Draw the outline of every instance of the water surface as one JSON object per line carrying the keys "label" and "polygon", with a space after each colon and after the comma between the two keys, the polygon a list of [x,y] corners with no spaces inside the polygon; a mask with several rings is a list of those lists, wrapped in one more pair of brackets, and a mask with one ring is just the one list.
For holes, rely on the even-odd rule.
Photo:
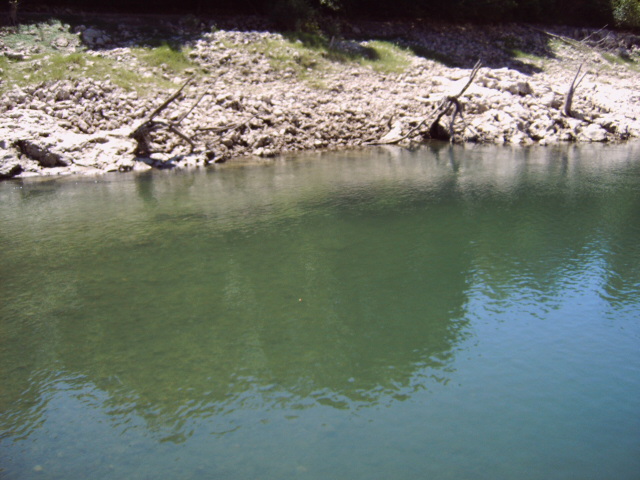
{"label": "water surface", "polygon": [[638,479],[640,461],[640,147],[629,145],[535,149],[435,147],[411,152],[395,148],[277,160],[274,165],[53,180],[10,181],[0,184],[0,473],[2,479],[424,479]]}

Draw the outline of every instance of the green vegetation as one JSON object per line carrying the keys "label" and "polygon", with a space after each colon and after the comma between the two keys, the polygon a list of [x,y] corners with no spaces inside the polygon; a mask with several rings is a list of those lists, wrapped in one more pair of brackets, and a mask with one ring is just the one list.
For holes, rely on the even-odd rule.
{"label": "green vegetation", "polygon": [[160,68],[165,71],[175,73],[180,73],[189,68],[194,68],[195,64],[188,57],[189,49],[182,47],[175,47],[165,42],[156,47],[146,48],[135,48],[133,51],[137,58],[145,64],[151,67]]}
{"label": "green vegetation", "polygon": [[[509,22],[513,21],[558,24],[587,25],[598,27],[615,25],[627,28],[640,28],[640,2],[636,0],[449,0],[445,2],[438,0],[222,0],[183,0],[177,4],[174,0],[156,0],[153,5],[153,13],[179,13],[191,15],[190,19],[185,20],[186,27],[197,24],[199,15],[210,13],[256,13],[268,16],[277,27],[284,30],[296,30],[315,31],[322,22],[321,18],[328,16],[335,22],[341,19],[372,19],[383,20],[420,18],[438,21],[469,22]],[[149,5],[145,2],[132,2],[128,0],[110,0],[108,6],[93,7],[116,13],[149,13]],[[93,6],[86,0],[50,0],[46,2],[40,0],[35,2],[45,4],[49,7],[61,6],[85,11]]]}
{"label": "green vegetation", "polygon": [[544,68],[547,61],[547,59],[541,56],[523,51],[519,49],[515,48],[516,49],[507,49],[506,51],[511,57],[520,61],[524,64],[531,65],[537,68]]}
{"label": "green vegetation", "polygon": [[630,28],[640,28],[640,2],[637,0],[612,0],[613,12],[613,16],[617,25]]}
{"label": "green vegetation", "polygon": [[[173,86],[173,78],[187,74],[204,75],[207,71],[191,60],[189,43],[168,33],[163,37],[159,32],[167,26],[149,26],[149,36],[138,37],[139,45],[121,53],[104,51],[93,52],[85,50],[77,33],[72,33],[70,26],[57,20],[5,28],[0,33],[9,53],[0,57],[0,93],[15,85],[23,86],[58,80],[88,78],[110,81],[123,88],[143,92],[154,86],[165,88]],[[336,63],[360,65],[383,73],[401,73],[411,66],[412,56],[419,56],[439,62],[447,66],[457,66],[454,59],[440,52],[418,45],[400,46],[390,41],[376,40],[361,42],[343,39],[340,33],[342,24],[339,18],[323,31],[315,23],[320,6],[327,10],[330,0],[275,0],[275,4],[294,2],[313,7],[308,12],[310,22],[294,22],[289,25],[296,30],[285,33],[281,38],[272,36],[252,43],[227,41],[225,45],[231,55],[239,50],[263,56],[273,70],[306,82],[315,88],[324,88],[324,73],[330,72]],[[514,58],[543,68],[547,58],[537,55],[515,35],[507,35],[499,40],[504,52]],[[625,0],[610,0],[621,20],[631,24],[640,7]],[[557,37],[549,40],[548,47],[551,51],[574,48],[586,52],[590,49],[579,42]],[[640,63],[640,58],[605,54],[604,58],[610,65],[619,64],[637,71]],[[331,1],[331,11],[349,16],[357,4],[358,0]],[[513,0],[481,0],[477,5],[501,5],[514,11],[530,2]],[[476,11],[478,7],[465,0],[451,0],[451,3]],[[250,73],[253,65],[237,65],[238,71]],[[288,15],[298,15],[301,11],[294,8],[282,12]],[[537,5],[552,5],[556,0],[538,0]],[[373,12],[383,4],[375,1],[371,6]],[[197,17],[188,16],[189,25],[197,23]],[[398,0],[399,8],[405,8],[403,0]],[[595,0],[582,5],[595,5]],[[27,52],[23,56],[12,52]],[[161,38],[171,38],[170,42]]]}
{"label": "green vegetation", "polygon": [[[320,14],[349,18],[403,19],[414,18],[460,22],[506,22],[515,21],[561,23],[580,25],[604,26],[605,24],[640,28],[640,3],[636,0],[451,0],[444,2],[437,0],[423,0],[419,2],[411,0],[255,0],[251,4],[261,9],[263,13],[267,13],[280,28],[289,29],[303,29],[316,27]],[[229,2],[229,8],[233,9],[231,0],[217,0],[218,5]]]}
{"label": "green vegetation", "polygon": [[528,60],[532,62],[537,62],[544,61],[544,58],[537,55],[525,52],[519,49],[510,49],[506,51],[512,57],[520,59]]}
{"label": "green vegetation", "polygon": [[[506,35],[499,40],[502,50],[511,57],[520,61],[523,63],[532,65],[540,68],[545,65],[547,58],[527,50],[530,50],[523,40],[513,35]],[[549,46],[553,50],[557,49],[558,45],[555,39],[551,39],[549,42]],[[551,46],[553,42],[555,46]]]}
{"label": "green vegetation", "polygon": [[640,65],[639,61],[631,57],[627,57],[619,55],[614,55],[606,52],[601,55],[608,63],[612,64],[625,66],[632,70],[637,72],[640,71]]}
{"label": "green vegetation", "polygon": [[56,39],[62,42],[66,45],[74,45],[79,43],[76,35],[69,31],[69,25],[64,24],[57,20],[52,19],[47,22],[43,22],[27,25],[21,24],[4,31],[2,37],[2,43],[10,50],[19,50],[25,48],[36,48],[39,53],[53,53],[58,51],[56,45]]}
{"label": "green vegetation", "polygon": [[[41,39],[46,33],[48,45],[54,42],[58,36],[47,34],[48,24],[25,27],[18,31],[5,35],[3,40],[18,51],[41,52],[23,57],[17,54],[14,58],[0,57],[0,92],[14,85],[25,86],[50,81],[90,78],[101,80],[109,79],[115,84],[128,90],[144,91],[150,86],[170,87],[172,78],[186,73],[200,75],[206,72],[189,58],[190,48],[165,42],[156,42],[155,46],[130,48],[129,52],[116,55],[86,51],[80,47],[77,37],[67,32],[69,28],[57,23],[56,31],[65,32],[66,43],[75,44],[73,52],[67,53],[42,45]],[[381,72],[403,72],[410,64],[412,52],[387,41],[374,41],[363,43],[330,39],[321,34],[298,32],[286,34],[281,38],[273,38],[251,43],[236,43],[227,42],[225,46],[231,51],[241,49],[253,54],[263,55],[273,70],[289,74],[316,88],[324,88],[323,73],[330,71],[334,63],[349,63],[362,65]],[[239,71],[250,70],[251,66],[239,66]]]}
{"label": "green vegetation", "polygon": [[33,27],[25,34],[23,29],[4,37],[5,43],[15,48],[25,48],[37,51],[45,51],[22,60],[19,56],[12,60],[4,56],[0,57],[0,92],[14,85],[22,86],[42,83],[46,81],[73,80],[83,78],[92,78],[98,80],[110,80],[115,84],[125,89],[142,91],[152,85],[167,87],[171,85],[169,78],[182,73],[190,68],[196,72],[198,67],[188,58],[188,49],[171,47],[167,44],[146,48],[134,48],[129,58],[114,59],[97,53],[91,53],[80,50],[70,53],[63,53],[46,47],[47,43],[39,41],[40,35],[34,36],[33,32],[39,32],[43,29]]}
{"label": "green vegetation", "polygon": [[289,72],[297,78],[308,82],[313,86],[322,87],[322,83],[318,78],[318,74],[329,71],[333,63],[351,63],[367,66],[377,71],[391,73],[403,72],[410,64],[411,52],[387,41],[373,41],[362,44],[351,42],[330,40],[319,34],[298,32],[285,35],[282,40],[276,40],[270,39],[249,44],[238,44],[226,43],[225,46],[230,49],[242,48],[251,53],[264,55],[273,70],[284,72]]}
{"label": "green vegetation", "polygon": [[367,43],[367,47],[373,50],[374,54],[374,58],[362,58],[360,61],[361,64],[369,66],[377,71],[387,73],[400,73],[406,70],[410,64],[410,57],[411,53],[405,49],[401,48],[393,43],[385,41],[372,41]]}
{"label": "green vegetation", "polygon": [[11,61],[3,58],[0,62],[2,84],[0,89],[4,90],[10,86],[15,85],[22,86],[42,83],[46,81],[73,80],[84,78],[92,78],[98,80],[110,79],[113,83],[128,90],[142,88],[152,82],[133,70],[123,68],[114,60],[81,52],[67,54],[60,53],[49,55],[41,54],[24,61]]}

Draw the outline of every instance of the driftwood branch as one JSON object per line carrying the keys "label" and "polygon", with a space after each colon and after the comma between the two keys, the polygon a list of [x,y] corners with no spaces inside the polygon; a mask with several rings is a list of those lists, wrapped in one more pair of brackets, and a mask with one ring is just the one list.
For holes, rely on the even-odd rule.
{"label": "driftwood branch", "polygon": [[433,119],[430,124],[429,133],[430,138],[437,139],[442,139],[444,129],[439,123],[443,116],[450,114],[451,116],[449,123],[448,133],[444,132],[449,141],[453,142],[455,134],[454,128],[456,120],[458,116],[464,121],[463,111],[464,107],[460,100],[460,98],[466,91],[473,82],[481,67],[481,61],[478,59],[471,72],[468,81],[456,95],[448,96],[444,97],[433,112],[423,119],[405,135],[385,141],[379,140],[369,145],[383,145],[396,144],[412,136],[424,125],[430,120]]}
{"label": "driftwood branch", "polygon": [[567,93],[564,105],[563,112],[565,116],[579,119],[583,119],[581,115],[572,111],[572,104],[573,98],[575,91],[587,74],[586,71],[579,79],[582,67],[582,63],[579,67]]}
{"label": "driftwood branch", "polygon": [[180,96],[185,87],[192,82],[193,78],[189,78],[184,83],[177,91],[173,94],[161,105],[149,115],[148,121],[152,120],[158,115]]}
{"label": "driftwood branch", "polygon": [[580,42],[583,43],[587,42],[590,38],[596,35],[597,35],[607,29],[608,25],[609,24],[605,24],[605,26],[596,31],[595,31],[583,38]]}
{"label": "driftwood branch", "polygon": [[468,81],[458,94],[453,97],[457,99],[458,98],[464,94],[464,93],[473,82],[482,65],[480,60],[478,60],[474,66],[471,73]]}
{"label": "driftwood branch", "polygon": [[[474,80],[481,67],[481,62],[477,61],[473,69],[467,82],[457,95],[445,97],[441,103],[439,108],[439,112],[435,119],[431,124],[429,131],[430,137],[436,139],[446,139],[447,135],[450,142],[454,141],[455,134],[454,127],[456,119],[458,115],[464,120],[463,112],[464,108],[459,99],[465,92],[467,90]],[[451,119],[449,123],[449,129],[448,134],[442,135],[442,128],[439,123],[440,119],[451,111]]]}
{"label": "driftwood branch", "polygon": [[184,89],[192,82],[193,78],[189,78],[181,87],[157,108],[137,127],[133,131],[129,136],[137,141],[137,146],[134,154],[142,156],[147,156],[152,153],[151,142],[151,134],[156,131],[164,129],[176,135],[190,145],[190,154],[194,151],[196,145],[193,139],[184,133],[178,128],[180,124],[196,107],[205,95],[206,92],[200,96],[189,110],[182,115],[174,122],[162,120],[154,120],[158,115],[181,96]]}
{"label": "driftwood branch", "polygon": [[[593,46],[589,44],[589,40],[593,37],[596,36],[607,29],[608,24],[601,28],[591,33],[585,37],[581,40],[577,40],[561,35],[555,34],[551,32],[534,27],[529,27],[533,30],[545,35],[556,39],[566,44],[567,45],[580,50],[588,49],[592,51],[595,50]],[[596,46],[602,43],[604,39],[601,40],[594,43]]]}
{"label": "driftwood branch", "polygon": [[201,95],[194,103],[190,109],[186,112],[177,120],[176,124],[180,124],[197,106],[202,100],[207,93],[206,91],[201,94]]}

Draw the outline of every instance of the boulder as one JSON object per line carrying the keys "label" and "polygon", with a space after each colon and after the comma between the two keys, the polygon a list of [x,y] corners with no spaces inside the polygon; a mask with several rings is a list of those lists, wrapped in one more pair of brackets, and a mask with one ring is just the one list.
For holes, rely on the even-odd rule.
{"label": "boulder", "polygon": [[386,143],[392,143],[396,142],[401,138],[403,133],[402,126],[401,122],[395,122],[390,131],[379,140],[379,143],[385,144]]}
{"label": "boulder", "polygon": [[587,141],[592,142],[603,142],[607,141],[607,132],[599,125],[594,123],[589,125],[581,131],[578,137],[579,140]]}
{"label": "boulder", "polygon": [[94,27],[90,27],[81,32],[81,37],[84,43],[90,47],[100,46],[104,45],[110,41],[109,37],[101,30]]}
{"label": "boulder", "polygon": [[506,83],[503,89],[514,95],[524,96],[532,94],[533,90],[528,82],[524,81],[517,81],[512,83]]}
{"label": "boulder", "polygon": [[69,165],[63,154],[57,151],[57,142],[53,139],[49,137],[34,137],[32,138],[25,138],[17,140],[16,145],[22,154],[29,158],[38,162],[43,167],[48,168]]}
{"label": "boulder", "polygon": [[545,106],[549,108],[557,109],[561,108],[563,104],[563,100],[562,96],[553,92],[549,92],[544,94],[540,100],[540,104]]}
{"label": "boulder", "polygon": [[5,148],[6,141],[5,143],[4,140],[0,146],[0,179],[11,178],[19,174],[23,171],[23,168],[19,161],[18,157],[10,150]]}
{"label": "boulder", "polygon": [[56,38],[55,39],[52,43],[52,47],[59,49],[63,49],[69,46],[69,41],[66,37],[62,36]]}

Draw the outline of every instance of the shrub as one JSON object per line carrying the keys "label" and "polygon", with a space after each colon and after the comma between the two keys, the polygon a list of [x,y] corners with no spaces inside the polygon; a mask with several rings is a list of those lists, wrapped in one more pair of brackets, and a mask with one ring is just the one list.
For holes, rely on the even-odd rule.
{"label": "shrub", "polygon": [[612,0],[613,16],[617,26],[637,29],[640,28],[640,2],[637,0]]}

